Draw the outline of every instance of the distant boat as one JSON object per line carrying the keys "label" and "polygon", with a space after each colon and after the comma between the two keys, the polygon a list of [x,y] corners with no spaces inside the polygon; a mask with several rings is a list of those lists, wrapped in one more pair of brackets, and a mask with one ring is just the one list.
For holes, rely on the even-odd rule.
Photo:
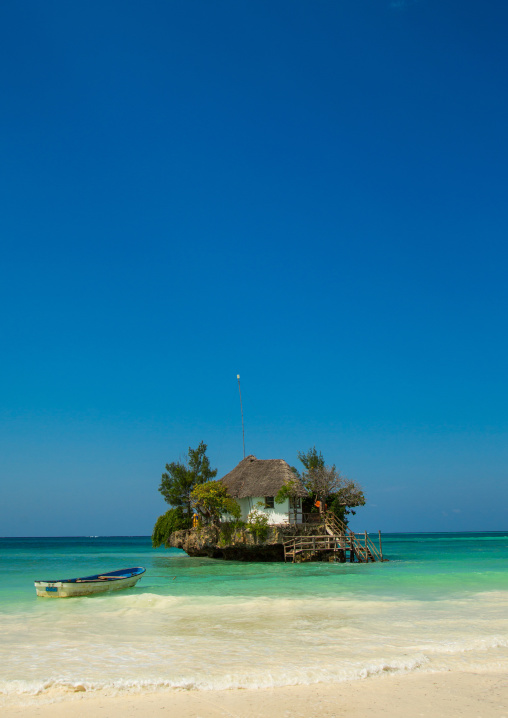
{"label": "distant boat", "polygon": [[79,578],[39,581],[34,582],[36,590],[37,596],[58,598],[59,597],[69,597],[80,596],[133,587],[145,572],[146,569],[142,567],[135,567]]}

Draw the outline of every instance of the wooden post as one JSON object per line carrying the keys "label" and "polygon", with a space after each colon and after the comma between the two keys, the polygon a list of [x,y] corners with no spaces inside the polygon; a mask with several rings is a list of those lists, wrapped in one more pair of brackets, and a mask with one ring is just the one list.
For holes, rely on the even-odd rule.
{"label": "wooden post", "polygon": [[382,543],[381,538],[381,532],[379,529],[379,541],[380,553],[381,561],[383,561]]}
{"label": "wooden post", "polygon": [[365,531],[365,559],[368,564],[369,557],[368,556],[368,538],[367,531]]}

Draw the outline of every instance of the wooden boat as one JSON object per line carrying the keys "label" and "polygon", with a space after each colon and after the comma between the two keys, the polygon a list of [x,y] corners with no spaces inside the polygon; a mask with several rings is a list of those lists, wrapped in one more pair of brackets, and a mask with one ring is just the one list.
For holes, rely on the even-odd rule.
{"label": "wooden boat", "polygon": [[68,597],[89,595],[102,592],[133,587],[142,576],[146,569],[142,567],[135,567],[79,578],[39,581],[34,582],[36,590],[37,596],[58,598],[59,597]]}

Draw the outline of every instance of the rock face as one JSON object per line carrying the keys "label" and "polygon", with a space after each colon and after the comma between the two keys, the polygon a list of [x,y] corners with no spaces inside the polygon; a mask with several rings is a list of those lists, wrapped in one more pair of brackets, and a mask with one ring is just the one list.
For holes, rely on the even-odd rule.
{"label": "rock face", "polygon": [[190,556],[203,556],[228,560],[251,561],[284,561],[284,555],[283,542],[296,535],[322,535],[324,528],[319,526],[311,527],[280,525],[268,527],[266,537],[261,539],[248,530],[243,528],[232,532],[227,532],[211,526],[174,532],[170,537],[169,545],[176,548],[182,549]]}

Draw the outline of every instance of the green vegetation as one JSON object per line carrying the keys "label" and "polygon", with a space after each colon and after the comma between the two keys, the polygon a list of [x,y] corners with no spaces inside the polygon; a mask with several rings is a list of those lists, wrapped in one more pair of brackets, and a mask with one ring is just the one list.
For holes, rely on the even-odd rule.
{"label": "green vegetation", "polygon": [[307,472],[320,468],[324,468],[325,462],[323,456],[321,452],[317,453],[316,447],[315,446],[306,452],[298,452],[297,456],[299,460],[304,466],[304,467]]}
{"label": "green vegetation", "polygon": [[162,545],[168,546],[167,542],[172,532],[179,530],[190,528],[190,520],[188,515],[184,515],[182,507],[177,507],[170,509],[164,514],[158,518],[154,527],[152,535],[152,545],[155,549]]}
{"label": "green vegetation", "polygon": [[251,532],[257,539],[263,541],[267,538],[268,532],[268,524],[269,518],[267,514],[259,510],[264,507],[264,502],[258,502],[254,508],[249,513],[247,520],[247,530]]}
{"label": "green vegetation", "polygon": [[242,529],[246,529],[246,523],[238,519],[233,521],[222,521],[219,528],[219,537],[218,546],[227,546],[234,543],[236,537],[240,538]]}
{"label": "green vegetation", "polygon": [[285,499],[291,499],[299,496],[299,486],[297,481],[292,479],[288,479],[284,484],[278,492],[274,498],[275,503],[280,504],[284,503]]}
{"label": "green vegetation", "polygon": [[216,476],[217,469],[211,470],[209,460],[206,455],[207,445],[201,442],[196,450],[189,447],[187,459],[183,462],[174,462],[165,465],[166,470],[162,475],[159,490],[167,503],[174,507],[181,507],[186,510],[190,518],[191,514],[191,492],[198,485],[205,483]]}
{"label": "green vegetation", "polygon": [[223,514],[237,520],[240,519],[241,511],[239,504],[229,494],[226,487],[219,481],[214,481],[196,485],[190,495],[190,499],[193,506],[205,523],[210,523],[214,525],[220,525]]}
{"label": "green vegetation", "polygon": [[166,502],[173,507],[157,519],[152,535],[152,544],[155,548],[163,544],[167,545],[168,538],[174,531],[191,528],[192,524],[192,510],[191,493],[195,487],[205,483],[216,476],[218,469],[211,469],[209,460],[206,455],[207,445],[202,441],[196,449],[189,448],[187,457],[184,462],[173,462],[165,465],[166,470],[162,475],[159,490]]}
{"label": "green vegetation", "polygon": [[338,518],[347,523],[347,516],[355,513],[354,508],[365,505],[365,499],[362,487],[356,482],[345,477],[336,469],[335,465],[327,466],[321,452],[318,453],[315,446],[306,452],[299,452],[298,457],[305,469],[300,476],[302,482],[309,493],[310,498],[304,501],[304,510],[315,510],[318,502],[320,514],[324,511],[325,506],[335,514]]}

